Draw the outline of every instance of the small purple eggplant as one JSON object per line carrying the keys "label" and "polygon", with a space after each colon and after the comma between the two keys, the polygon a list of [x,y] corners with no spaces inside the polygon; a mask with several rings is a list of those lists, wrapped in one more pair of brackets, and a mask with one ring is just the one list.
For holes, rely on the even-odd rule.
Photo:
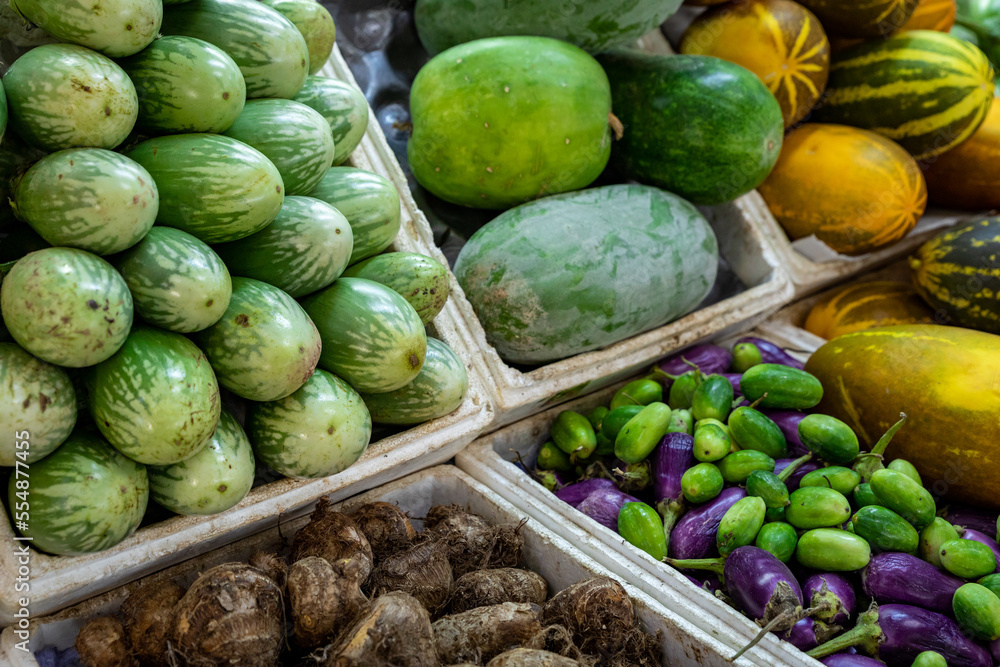
{"label": "small purple eggplant", "polygon": [[686,507],[681,485],[683,474],[696,463],[693,454],[694,438],[686,433],[666,433],[652,453],[652,469],[654,498],[657,510],[664,519],[664,530],[669,548],[672,531],[679,518],[684,514]]}
{"label": "small purple eggplant", "polygon": [[755,337],[743,337],[736,343],[752,343],[760,350],[763,363],[779,364],[788,366],[799,369],[804,369],[804,364],[795,359],[786,353],[785,350],[771,342]]}
{"label": "small purple eggplant", "polygon": [[880,607],[873,605],[870,610],[862,614],[856,627],[808,652],[811,657],[820,658],[840,651],[849,646],[857,646],[865,653],[874,655],[890,665],[910,665],[919,654],[925,651],[935,651],[945,658],[949,667],[993,667],[993,661],[989,651],[981,645],[966,637],[956,622],[942,614],[915,606],[902,604],[887,604]]}
{"label": "small purple eggplant", "polygon": [[774,633],[797,648],[802,651],[808,651],[827,641],[838,633],[841,628],[836,625],[830,626],[820,621],[809,618],[804,618],[799,621],[788,631]]}
{"label": "small purple eggplant", "polygon": [[[807,474],[822,467],[820,464],[813,461],[807,461],[800,464],[798,468],[784,479],[786,487],[790,493],[798,489],[802,478]],[[777,459],[775,462],[774,474],[782,478],[782,473],[791,465],[800,460],[798,459]]]}
{"label": "small purple eggplant", "polygon": [[798,425],[807,415],[806,413],[790,410],[763,410],[762,412],[776,424],[782,432],[785,438],[788,449],[788,456],[793,457],[801,456],[810,452],[801,441],[798,431]]}
{"label": "small purple eggplant", "polygon": [[1000,545],[993,539],[979,530],[967,528],[961,535],[962,539],[972,540],[988,546],[993,552],[997,565],[995,572],[1000,572]]}
{"label": "small purple eggplant", "polygon": [[875,659],[854,653],[842,652],[825,657],[820,662],[828,667],[885,667],[885,663]]}
{"label": "small purple eggplant", "polygon": [[948,507],[943,517],[952,525],[972,529],[987,535],[995,534],[997,530],[997,513],[989,511],[973,506],[953,504]]}
{"label": "small purple eggplant", "polygon": [[728,379],[734,390],[734,395],[737,397],[742,397],[742,395],[739,384],[742,377],[742,373],[721,373],[722,376]]}
{"label": "small purple eggplant", "polygon": [[713,594],[720,592],[724,592],[725,588],[718,576],[714,574],[708,574],[702,573],[701,577],[690,574],[685,574],[686,578],[699,588]]}
{"label": "small purple eggplant", "polygon": [[644,460],[633,464],[629,464],[619,459],[615,459],[609,467],[612,479],[618,485],[619,489],[627,493],[637,493],[646,489],[652,484],[652,468],[650,460]]}
{"label": "small purple eggplant", "polygon": [[[729,351],[719,346],[708,344],[702,344],[684,350],[658,362],[657,367],[661,373],[656,373],[659,377],[665,374],[671,376],[679,376],[692,369],[692,365],[706,375],[726,372],[732,363],[733,357]],[[658,377],[657,379],[663,383],[664,389],[668,389],[673,380]]]}
{"label": "small purple eggplant", "polygon": [[927,562],[908,554],[895,552],[886,552],[874,556],[862,572],[862,586],[865,593],[879,603],[899,603],[915,605],[937,612],[950,614],[952,610],[952,599],[956,590],[966,582],[957,577],[942,571]]}
{"label": "small purple eggplant", "polygon": [[856,609],[856,595],[853,587],[849,581],[839,574],[829,573],[811,575],[803,584],[803,594],[806,606],[811,607],[827,607],[816,614],[816,618],[825,622],[845,626],[849,622]]}
{"label": "small purple eggplant", "polygon": [[629,502],[641,502],[636,498],[621,491],[616,488],[606,488],[594,491],[576,506],[577,510],[593,519],[616,533],[618,532],[618,519],[622,506]]}
{"label": "small purple eggplant", "polygon": [[685,559],[710,557],[716,553],[717,533],[722,518],[731,507],[747,495],[745,490],[737,486],[722,491],[716,498],[691,510],[678,521],[670,534],[668,542],[669,547],[668,552],[671,557]]}
{"label": "small purple eggplant", "polygon": [[566,485],[555,492],[556,497],[566,502],[575,508],[590,495],[599,490],[618,490],[617,486],[612,480],[605,478],[592,478]]}
{"label": "small purple eggplant", "polygon": [[991,655],[993,659],[996,664],[1000,665],[1000,639],[997,639],[989,644],[989,648]]}

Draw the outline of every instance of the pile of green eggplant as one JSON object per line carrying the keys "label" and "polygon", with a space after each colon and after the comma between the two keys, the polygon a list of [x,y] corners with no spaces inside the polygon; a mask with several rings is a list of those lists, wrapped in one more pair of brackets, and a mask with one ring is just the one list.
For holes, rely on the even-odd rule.
{"label": "pile of green eggplant", "polygon": [[784,350],[762,339],[742,338],[731,351],[715,345],[699,345],[659,362],[646,377],[627,383],[605,404],[585,414],[568,410],[557,414],[548,439],[538,450],[531,474],[560,498],[655,559],[679,568],[694,584],[717,595],[773,633],[833,667],[861,667],[866,665],[991,667],[1000,661],[1000,532],[997,515],[972,507],[939,507],[912,463],[885,456],[895,432],[908,427],[903,414],[870,451],[861,451],[855,431],[839,419],[810,411],[819,404],[825,387]]}

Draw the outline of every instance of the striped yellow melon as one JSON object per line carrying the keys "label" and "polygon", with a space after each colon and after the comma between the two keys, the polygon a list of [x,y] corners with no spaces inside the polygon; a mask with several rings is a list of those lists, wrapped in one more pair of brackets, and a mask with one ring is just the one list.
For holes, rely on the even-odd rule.
{"label": "striped yellow melon", "polygon": [[948,32],[956,22],[957,6],[956,0],[920,0],[909,20],[903,26],[900,31],[921,30],[933,30],[941,32]]}
{"label": "striped yellow melon", "polygon": [[778,163],[759,189],[773,215],[793,240],[814,235],[837,252],[852,255],[862,254],[893,243],[909,233],[923,213],[926,203],[926,186],[916,161],[894,142],[872,132],[843,126],[808,123],[786,136]]}
{"label": "striped yellow melon", "polygon": [[758,76],[775,96],[779,103],[786,127],[793,125],[806,116],[817,101],[825,88],[829,72],[830,48],[825,32],[814,14],[792,0],[753,0],[749,2],[732,4],[710,10],[700,15],[686,31],[679,49],[684,54],[715,56],[743,66]]}
{"label": "striped yellow melon", "polygon": [[807,317],[803,328],[824,339],[832,339],[846,334],[878,327],[902,324],[934,324],[934,314],[911,285],[905,283],[886,281],[871,281],[851,284],[830,292],[814,305]]}
{"label": "striped yellow melon", "polygon": [[918,0],[801,0],[801,4],[815,13],[820,19],[829,34],[845,37],[864,38],[884,37],[894,32],[908,20],[917,5]]}
{"label": "striped yellow melon", "polygon": [[941,206],[977,210],[1000,208],[1000,103],[995,97],[985,121],[971,138],[957,147],[937,157],[924,171],[930,202]]}

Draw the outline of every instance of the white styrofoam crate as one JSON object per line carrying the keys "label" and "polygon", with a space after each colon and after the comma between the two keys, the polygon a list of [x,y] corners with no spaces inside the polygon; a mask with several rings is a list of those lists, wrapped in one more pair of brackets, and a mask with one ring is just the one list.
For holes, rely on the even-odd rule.
{"label": "white styrofoam crate", "polygon": [[[677,608],[684,603],[666,590],[650,595],[637,589],[628,581],[642,576],[638,569],[631,570],[628,576],[615,575],[537,522],[529,520],[519,532],[524,539],[523,560],[525,565],[545,577],[552,594],[581,580],[595,576],[610,576],[620,581],[632,599],[640,622],[648,633],[660,632],[663,664],[675,667],[720,667],[770,664],[748,657],[728,663],[733,638],[729,629],[722,625],[705,632],[692,619],[705,613],[697,609],[678,613]],[[245,561],[256,550],[282,551],[293,536],[309,519],[303,517],[285,521],[273,528],[153,575],[146,580],[119,588],[50,617],[33,619],[29,626],[28,651],[17,649],[19,639],[13,627],[7,628],[0,637],[0,663],[14,667],[39,667],[32,653],[45,647],[55,647],[63,650],[73,645],[78,630],[93,616],[113,614],[131,591],[150,580],[173,580],[189,585],[199,573],[219,563]],[[381,501],[396,503],[413,517],[423,516],[432,505],[457,504],[495,524],[518,524],[526,515],[492,491],[474,480],[454,466],[438,466],[390,483],[344,502],[337,508],[347,511],[363,503]]]}

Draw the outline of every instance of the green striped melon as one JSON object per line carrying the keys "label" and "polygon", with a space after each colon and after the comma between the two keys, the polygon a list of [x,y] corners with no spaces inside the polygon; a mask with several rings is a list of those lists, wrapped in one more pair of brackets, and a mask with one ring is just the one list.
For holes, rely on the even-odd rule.
{"label": "green striped melon", "polygon": [[307,105],[320,113],[330,123],[335,146],[334,166],[343,164],[363,139],[369,122],[369,106],[364,94],[356,87],[338,80],[319,76],[309,76],[301,89],[292,99]]}
{"label": "green striped melon", "polygon": [[[10,204],[10,199],[12,194],[11,183],[14,178],[25,171],[35,162],[44,157],[45,153],[27,145],[11,131],[4,134],[3,138],[0,142],[0,234],[4,233],[3,228],[16,219]],[[5,250],[0,247],[0,262],[4,261]]]}
{"label": "green striped melon", "polygon": [[36,47],[16,60],[2,77],[10,112],[9,125],[22,138],[34,147],[50,152],[73,147],[92,147],[112,149],[124,141],[135,125],[138,113],[138,101],[134,86],[123,70],[109,58],[81,46],[66,44],[53,44]]}
{"label": "green striped melon", "polygon": [[894,140],[918,159],[930,159],[965,141],[976,131],[988,113],[994,93],[994,73],[988,59],[977,47],[950,35],[935,31],[918,30],[897,34],[887,39],[868,42],[836,54],[832,62],[827,90],[813,117],[814,121],[848,125],[870,130]]}
{"label": "green striped melon", "polygon": [[318,371],[295,393],[279,401],[260,403],[251,406],[247,421],[247,432],[258,460],[282,475],[295,478],[320,478],[339,473],[358,460],[369,444],[372,431],[372,422],[364,402],[355,390],[340,378],[323,370]]}
{"label": "green striped melon", "polygon": [[353,246],[353,234],[347,219],[334,207],[318,199],[286,196],[279,215],[262,231],[240,240],[215,246],[215,250],[234,273],[274,285],[294,297],[304,296],[330,285],[342,274],[347,265]]}
{"label": "green striped melon", "polygon": [[335,148],[329,125],[319,113],[304,104],[290,100],[250,100],[236,121],[224,134],[229,137],[243,142],[259,150],[276,166],[282,178],[287,195],[305,195],[313,190],[333,163]]}
{"label": "green striped melon", "polygon": [[183,515],[208,515],[220,513],[238,504],[252,488],[255,472],[255,462],[251,446],[243,429],[228,411],[223,408],[219,422],[208,444],[192,457],[168,466],[149,466],[148,471],[151,496],[155,502],[173,512]]}
{"label": "green striped melon", "polygon": [[450,291],[448,269],[435,259],[417,253],[399,252],[381,254],[353,265],[344,273],[345,277],[356,277],[368,279],[386,285],[404,297],[416,311],[425,325],[431,322],[446,304]]}
{"label": "green striped melon", "polygon": [[309,55],[309,74],[314,74],[320,70],[329,59],[333,49],[336,33],[333,19],[329,11],[315,0],[262,0],[264,4],[273,8],[291,21],[298,29],[305,40]]}
{"label": "green striped melon", "polygon": [[5,323],[15,341],[35,356],[60,366],[85,367],[104,361],[115,353],[124,343],[131,327],[133,318],[133,302],[126,283],[108,262],[86,251],[68,248],[46,248],[29,254],[17,262],[4,279],[0,292],[0,309]]}
{"label": "green striped melon", "polygon": [[225,51],[203,40],[181,36],[167,36],[159,38],[141,52],[119,63],[133,81],[137,92],[139,109],[137,127],[146,134],[205,133],[220,133],[229,128],[242,111],[246,100],[246,85],[239,67]]}
{"label": "green striped melon", "polygon": [[34,463],[55,450],[72,432],[77,416],[76,396],[70,378],[63,369],[38,360],[13,343],[0,343],[0,429],[6,435],[0,443],[0,466],[14,466],[17,462]]}
{"label": "green striped melon", "polygon": [[393,184],[382,176],[351,167],[332,167],[323,177],[319,184],[309,195],[333,205],[348,219],[352,228],[354,243],[350,265],[379,253],[391,245],[399,231],[401,215],[399,194]]}
{"label": "green striped melon", "polygon": [[295,300],[276,287],[251,278],[234,277],[232,297],[228,308],[219,322],[193,336],[205,353],[222,385],[239,396],[253,401],[271,401],[286,397],[302,386],[312,374],[320,357],[321,343],[320,335],[307,314]]}
{"label": "green striped melon", "polygon": [[420,372],[415,379],[403,387],[391,392],[376,394],[362,394],[373,421],[386,424],[412,425],[445,416],[459,407],[464,399],[468,386],[468,377],[465,364],[459,356],[443,342],[433,338],[428,338],[426,359]]}
{"label": "green striped melon", "polygon": [[59,40],[84,46],[114,58],[129,56],[143,49],[155,39],[160,29],[163,15],[163,5],[161,0],[102,0],[101,4],[90,0],[10,0],[11,8],[28,20]]}
{"label": "green striped melon", "polygon": [[280,209],[285,186],[275,165],[256,149],[229,137],[210,134],[183,134],[152,138],[141,143],[125,154],[147,169],[158,185],[160,198],[158,224],[182,229],[207,244],[237,240],[259,231],[272,221]]}
{"label": "green striped melon", "polygon": [[97,148],[80,148],[56,152],[37,162],[15,184],[12,203],[16,215],[28,223],[51,245],[81,248],[102,256],[118,252],[137,244],[152,227],[160,207],[156,184],[148,172],[139,164],[118,153]]}
{"label": "green striped melon", "polygon": [[32,539],[32,547],[55,555],[72,556],[102,551],[111,548],[133,533],[139,527],[148,503],[149,485],[145,467],[121,455],[98,435],[84,432],[76,432],[52,454],[31,465],[29,478],[11,475],[8,485],[8,503],[16,519],[23,506],[27,526],[18,528],[21,534]]}
{"label": "green striped melon", "polygon": [[205,446],[218,424],[221,407],[218,382],[203,352],[184,336],[146,326],[136,326],[119,352],[89,371],[86,377],[89,411],[98,428],[114,447],[133,460],[149,465],[167,465],[189,458]]}
{"label": "green striped melon", "polygon": [[275,10],[255,0],[193,0],[165,10],[162,31],[166,35],[180,35],[202,39],[226,51],[240,67],[245,79],[248,98],[291,98],[301,87],[309,71],[309,55],[306,42],[294,24]]}
{"label": "green striped melon", "polygon": [[302,304],[318,328],[322,341],[322,353],[319,364],[321,368],[337,374],[358,391],[377,393],[392,391],[406,385],[418,375],[426,354],[426,332],[419,316],[406,300],[393,290],[378,283],[360,278],[341,278],[328,288],[305,299]]}
{"label": "green striped melon", "polygon": [[184,231],[168,227],[154,226],[139,244],[114,258],[114,264],[124,279],[132,295],[136,313],[146,322],[167,330],[180,333],[189,333],[202,330],[216,323],[228,308],[232,292],[230,273],[220,257],[207,245]]}

